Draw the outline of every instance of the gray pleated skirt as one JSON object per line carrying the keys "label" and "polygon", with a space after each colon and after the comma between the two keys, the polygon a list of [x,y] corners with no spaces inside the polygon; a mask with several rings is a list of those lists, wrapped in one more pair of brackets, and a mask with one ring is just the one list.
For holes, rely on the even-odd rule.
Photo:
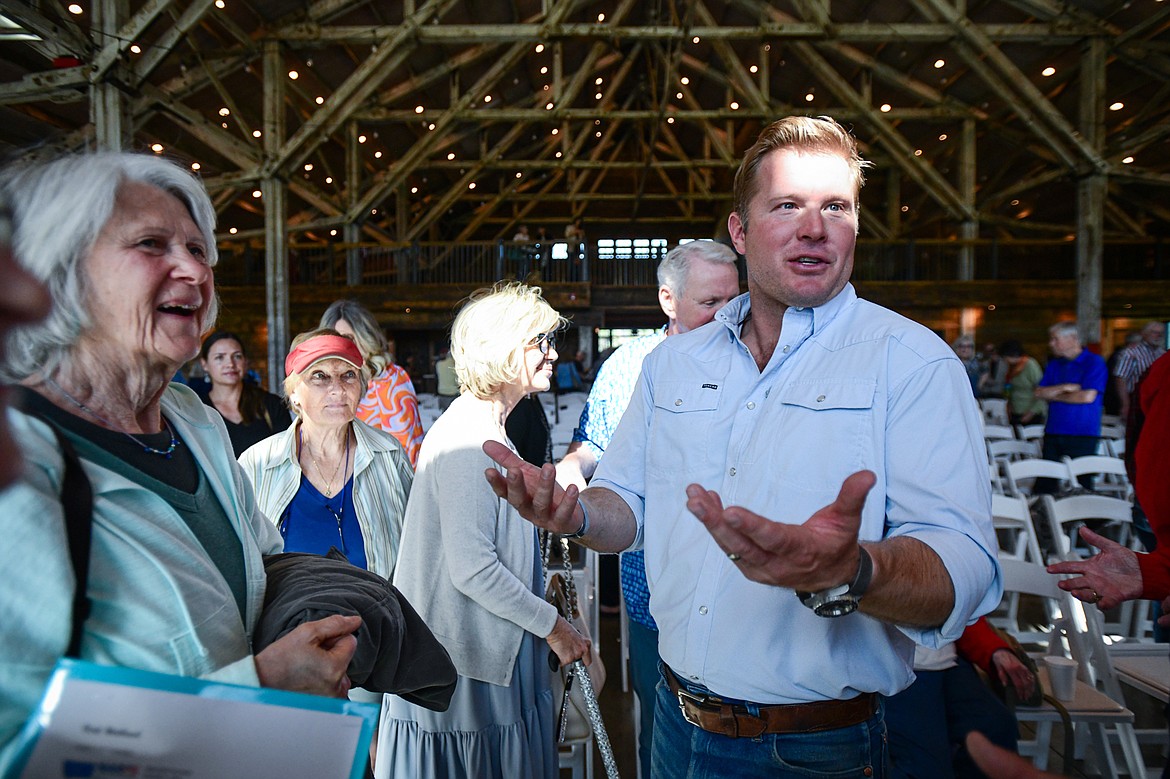
{"label": "gray pleated skirt", "polygon": [[526,632],[523,639],[510,686],[504,687],[460,676],[448,711],[434,712],[409,703],[396,696],[384,695],[375,769],[375,779],[463,779],[554,779],[558,776],[553,705],[547,656],[549,649],[546,641]]}

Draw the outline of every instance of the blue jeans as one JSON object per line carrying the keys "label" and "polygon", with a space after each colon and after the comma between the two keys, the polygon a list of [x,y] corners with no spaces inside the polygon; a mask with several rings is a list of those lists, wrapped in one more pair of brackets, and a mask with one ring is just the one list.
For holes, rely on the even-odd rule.
{"label": "blue jeans", "polygon": [[631,682],[638,701],[640,716],[640,731],[638,739],[638,755],[643,779],[649,779],[651,775],[651,758],[657,683],[661,677],[658,668],[658,631],[644,626],[627,616]]}
{"label": "blue jeans", "polygon": [[888,729],[891,776],[897,779],[939,779],[983,777],[967,754],[963,745],[967,734],[973,730],[981,732],[993,743],[1013,752],[1017,751],[1018,725],[1013,713],[996,698],[968,661],[960,659],[955,667],[938,671],[917,671],[917,677],[910,687],[885,700],[885,716]]}
{"label": "blue jeans", "polygon": [[[687,722],[683,717],[677,699],[670,691],[664,679],[658,682],[652,757],[651,779],[724,779],[732,776],[742,779],[884,779],[886,775],[887,752],[885,727],[881,709],[868,721],[849,727],[813,733],[763,735],[756,738],[733,738],[705,731]],[[755,704],[746,704],[750,712]]]}
{"label": "blue jeans", "polygon": [[[1059,462],[1066,456],[1074,458],[1096,454],[1100,440],[1098,436],[1056,435],[1046,433],[1043,440],[1042,455],[1043,459]],[[1034,494],[1052,494],[1056,492],[1058,482],[1050,478],[1037,478],[1033,490]],[[1087,474],[1078,478],[1081,487],[1087,490],[1092,490],[1094,477]]]}

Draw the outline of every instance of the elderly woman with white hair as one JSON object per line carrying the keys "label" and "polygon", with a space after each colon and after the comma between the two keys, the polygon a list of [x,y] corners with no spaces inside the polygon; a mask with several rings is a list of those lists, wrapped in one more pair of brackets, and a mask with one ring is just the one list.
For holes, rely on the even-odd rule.
{"label": "elderly woman with white hair", "polygon": [[[0,379],[19,383],[21,409],[7,412],[13,436],[25,457],[24,473],[0,495],[0,616],[0,775],[8,776],[16,748],[14,737],[35,707],[58,660],[68,655],[102,664],[338,696],[349,691],[347,672],[361,618],[336,616],[303,625],[256,654],[250,641],[266,592],[262,555],[281,551],[280,535],[259,511],[236,463],[223,420],[186,387],[169,383],[178,368],[199,352],[201,336],[216,319],[212,266],[217,262],[213,206],[200,182],[182,168],[154,156],[104,152],[7,170],[0,181],[0,198],[10,201],[14,214],[14,251],[24,268],[48,286],[53,305],[47,319],[7,334]],[[76,501],[78,473],[92,492],[92,505]],[[76,586],[88,596],[89,612],[74,603]],[[89,529],[85,544],[72,527]]]}
{"label": "elderly woman with white hair", "polygon": [[550,646],[563,665],[580,658],[590,663],[590,644],[544,599],[537,532],[480,478],[485,468],[497,467],[480,448],[487,439],[512,447],[504,431],[508,414],[527,393],[548,390],[556,352],[552,340],[565,321],[541,298],[539,289],[512,282],[473,294],[453,323],[450,345],[462,393],[427,432],[410,498],[394,581],[450,654],[460,677],[448,712],[432,712],[393,697],[384,700],[376,777],[556,777],[558,773],[547,650]]}

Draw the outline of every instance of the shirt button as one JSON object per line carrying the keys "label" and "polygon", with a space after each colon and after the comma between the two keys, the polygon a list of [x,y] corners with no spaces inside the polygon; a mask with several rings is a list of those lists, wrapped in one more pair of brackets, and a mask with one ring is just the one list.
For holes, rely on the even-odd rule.
{"label": "shirt button", "polygon": [[747,409],[752,410],[755,408],[755,403],[749,401],[747,404]]}
{"label": "shirt button", "polygon": [[826,395],[819,395],[817,398],[817,403],[822,402],[826,399]]}
{"label": "shirt button", "polygon": [[736,469],[733,467],[729,469],[729,474],[732,476],[736,475]]}
{"label": "shirt button", "polygon": [[698,611],[700,615],[706,615],[708,612],[708,607],[706,606],[701,606]]}
{"label": "shirt button", "polygon": [[782,352],[784,353],[788,353],[791,347],[787,345],[783,347]]}
{"label": "shirt button", "polygon": [[684,403],[682,399],[676,399],[674,403],[675,407],[680,406]]}

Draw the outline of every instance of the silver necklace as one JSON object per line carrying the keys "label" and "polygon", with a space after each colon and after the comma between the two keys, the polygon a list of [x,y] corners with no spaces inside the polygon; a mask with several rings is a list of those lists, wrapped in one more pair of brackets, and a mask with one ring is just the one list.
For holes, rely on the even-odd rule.
{"label": "silver necklace", "polygon": [[133,435],[117,427],[95,411],[73,397],[67,392],[50,377],[45,377],[45,382],[51,386],[61,395],[81,410],[101,422],[108,428],[125,436],[141,447],[145,453],[154,454],[170,459],[180,442],[164,416],[160,415],[165,428],[170,436],[170,445],[165,449],[157,449],[145,443]]}
{"label": "silver necklace", "polygon": [[[333,497],[333,481],[337,476],[341,469],[342,462],[339,458],[338,464],[334,471],[332,476],[326,482],[324,494],[326,498]],[[312,447],[304,443],[302,438],[302,444],[303,448],[307,449],[311,459],[320,477],[325,480],[324,474],[313,452]],[[345,444],[345,452],[346,456],[344,461],[348,471],[349,449],[349,435],[347,430]],[[300,430],[297,434],[300,435]]]}

